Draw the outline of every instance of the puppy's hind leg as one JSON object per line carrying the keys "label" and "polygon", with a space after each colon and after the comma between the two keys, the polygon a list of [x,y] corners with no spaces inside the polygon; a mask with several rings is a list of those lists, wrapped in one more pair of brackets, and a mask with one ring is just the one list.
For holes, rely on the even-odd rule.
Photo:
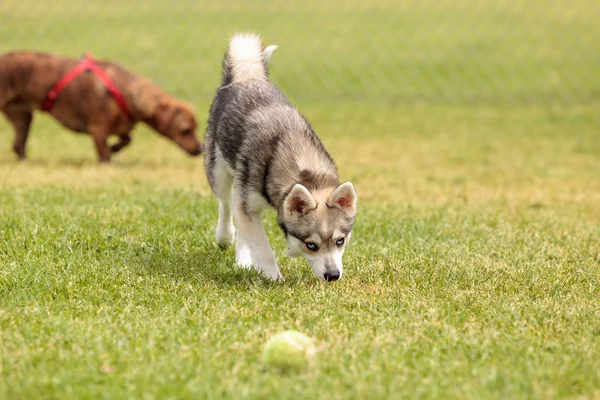
{"label": "puppy's hind leg", "polygon": [[228,247],[234,243],[235,231],[231,210],[231,197],[233,181],[233,177],[229,171],[225,160],[221,159],[217,159],[212,174],[212,187],[219,203],[219,214],[216,232],[216,239],[218,244],[222,247]]}
{"label": "puppy's hind leg", "polygon": [[15,139],[13,145],[13,150],[21,161],[26,157],[25,148],[33,116],[31,111],[20,109],[18,110],[4,110],[3,113],[13,126],[15,131]]}

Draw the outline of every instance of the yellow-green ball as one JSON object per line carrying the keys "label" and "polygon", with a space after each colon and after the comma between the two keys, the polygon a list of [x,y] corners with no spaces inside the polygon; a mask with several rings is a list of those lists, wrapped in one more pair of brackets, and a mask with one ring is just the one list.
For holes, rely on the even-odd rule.
{"label": "yellow-green ball", "polygon": [[299,332],[290,330],[279,333],[270,338],[264,346],[263,353],[263,363],[269,367],[275,368],[281,371],[298,371],[304,369],[316,352],[316,348],[311,338]]}

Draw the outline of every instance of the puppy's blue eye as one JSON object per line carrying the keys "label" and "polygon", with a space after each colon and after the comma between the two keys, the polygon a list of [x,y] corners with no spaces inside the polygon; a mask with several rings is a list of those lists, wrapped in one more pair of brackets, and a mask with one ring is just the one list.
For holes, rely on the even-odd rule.
{"label": "puppy's blue eye", "polygon": [[338,246],[342,246],[344,244],[345,240],[345,238],[340,238],[336,241],[336,245]]}
{"label": "puppy's blue eye", "polygon": [[318,246],[315,243],[309,242],[307,244],[306,242],[306,246],[309,250],[313,251],[317,251],[318,250]]}

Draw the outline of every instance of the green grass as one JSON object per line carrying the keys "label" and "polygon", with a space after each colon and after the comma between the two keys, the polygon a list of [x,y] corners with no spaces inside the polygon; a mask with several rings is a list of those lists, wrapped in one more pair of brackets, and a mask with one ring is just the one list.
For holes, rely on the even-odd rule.
{"label": "green grass", "polygon": [[[285,16],[293,16],[274,64],[273,78],[297,102],[337,162],[343,179],[352,179],[359,193],[359,212],[352,241],[345,256],[345,278],[331,285],[316,281],[307,263],[284,257],[284,241],[270,212],[264,220],[286,282],[273,284],[252,272],[235,269],[233,250],[221,251],[213,240],[218,208],[205,179],[201,158],[190,158],[145,128],[139,128],[131,145],[108,166],[97,166],[91,138],[66,132],[45,116],[38,116],[29,142],[29,161],[17,164],[10,150],[10,126],[0,122],[0,309],[0,399],[43,398],[344,398],[596,398],[600,397],[600,116],[595,79],[582,91],[571,92],[559,85],[557,93],[585,93],[568,106],[545,106],[541,81],[529,81],[527,73],[510,75],[507,82],[532,93],[538,104],[494,102],[511,91],[478,92],[486,80],[474,80],[457,99],[436,96],[457,87],[452,69],[429,72],[437,86],[429,94],[409,75],[393,73],[390,88],[375,78],[354,78],[361,66],[327,72],[337,80],[325,84],[310,74],[345,61],[358,51],[349,33],[330,46],[353,49],[346,55],[334,52],[305,73],[293,68],[295,59],[315,56],[329,44],[318,41],[305,50],[300,43],[312,34],[295,25],[309,18],[316,5],[309,2],[297,18],[293,2],[248,17],[253,25],[264,22],[269,33],[286,26]],[[136,10],[137,2],[70,7],[70,24],[52,24],[66,17],[39,4],[33,10],[9,0],[0,4],[4,36],[0,47],[33,46],[75,53],[88,44],[159,80],[167,89],[196,103],[202,128],[215,84],[224,40],[234,27],[221,23],[231,17],[241,26],[247,13],[238,2],[226,10],[212,2],[193,16],[176,7],[165,21],[163,8]],[[264,369],[260,361],[261,346],[272,333],[293,328],[313,336],[322,349],[313,367],[301,374],[281,375]],[[551,36],[575,29],[597,31],[597,26],[586,25],[595,3],[578,1],[556,7],[591,10],[580,22],[541,32]],[[343,22],[326,24],[338,10],[325,4],[313,23],[332,35],[350,28]],[[361,15],[382,15],[380,10],[351,1],[344,10],[359,22]],[[219,20],[210,43],[198,40],[212,18]],[[65,35],[101,21],[109,25],[80,36]],[[587,67],[570,71],[575,76],[599,71],[591,55]],[[379,59],[381,70],[393,71],[397,56]],[[407,59],[433,61],[412,47]],[[445,4],[431,13],[438,18],[453,10]],[[485,18],[507,9],[509,3],[498,3]],[[492,23],[484,33],[491,35],[504,32]],[[481,105],[468,101],[468,92],[482,100]],[[534,65],[539,53],[522,55]],[[522,12],[513,18],[534,18],[533,12]],[[189,31],[197,16],[206,22]],[[367,29],[375,29],[377,18],[368,19]],[[390,49],[400,37],[380,44]],[[476,62],[466,76],[478,76]],[[412,81],[414,85],[396,92],[396,88]],[[366,89],[355,96],[356,83]],[[411,89],[427,100],[412,98]],[[410,64],[418,72],[421,61]],[[505,30],[518,38],[518,30]]]}
{"label": "green grass", "polygon": [[[285,259],[283,240],[270,213],[266,217],[267,228],[287,281],[282,285],[269,283],[252,273],[235,270],[233,251],[220,251],[213,239],[217,204],[209,194],[200,159],[190,159],[149,132],[138,132],[135,143],[108,167],[96,167],[90,139],[63,132],[44,119],[31,139],[31,161],[18,165],[7,150],[0,154],[0,272],[1,375],[0,398],[129,398],[134,397],[241,398],[367,398],[403,397],[466,398],[560,398],[598,393],[600,362],[599,292],[600,288],[600,167],[595,110],[583,108],[566,115],[534,110],[380,108],[329,107],[327,112],[305,104],[304,108],[339,164],[343,176],[355,181],[361,200],[355,233],[345,259],[346,276],[334,285],[316,282],[307,263]],[[324,348],[315,367],[303,374],[283,377],[264,370],[260,362],[261,344],[273,333],[290,327],[311,334]],[[368,137],[374,129],[382,135]]]}
{"label": "green grass", "polygon": [[281,46],[273,58],[273,77],[294,99],[338,101],[354,100],[441,103],[500,103],[569,104],[595,101],[600,94],[600,3],[596,0],[538,0],[525,5],[515,1],[477,0],[379,0],[375,1],[351,0],[228,1],[186,0],[171,2],[142,0],[81,2],[73,0],[36,1],[32,0],[3,0],[0,4],[0,23],[2,27],[0,50],[34,48],[75,56],[89,50],[96,56],[116,59],[132,69],[152,78],[172,91],[196,102],[204,101],[214,94],[214,83],[218,81],[223,50],[229,37],[236,31],[257,31],[264,35],[266,41]]}

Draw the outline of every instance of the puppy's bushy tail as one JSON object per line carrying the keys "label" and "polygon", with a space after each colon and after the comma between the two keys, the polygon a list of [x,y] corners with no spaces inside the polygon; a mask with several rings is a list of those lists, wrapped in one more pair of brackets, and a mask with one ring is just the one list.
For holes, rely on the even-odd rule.
{"label": "puppy's bushy tail", "polygon": [[233,36],[229,43],[223,62],[223,86],[252,80],[261,80],[266,81],[268,77],[267,63],[273,52],[278,47],[274,45],[263,48],[262,40],[257,34],[239,33]]}

